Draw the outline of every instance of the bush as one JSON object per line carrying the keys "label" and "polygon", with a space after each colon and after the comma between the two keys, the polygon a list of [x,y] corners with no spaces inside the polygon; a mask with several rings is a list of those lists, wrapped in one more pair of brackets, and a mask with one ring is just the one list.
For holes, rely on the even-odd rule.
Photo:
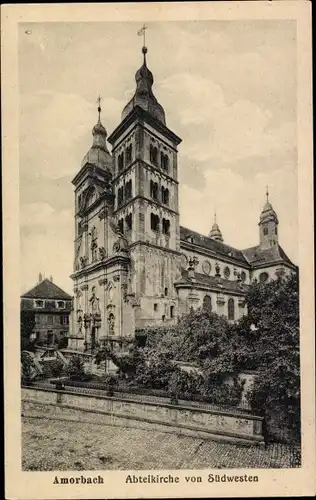
{"label": "bush", "polygon": [[62,361],[58,359],[55,359],[57,360],[53,362],[50,367],[52,375],[55,377],[60,377],[63,371],[64,367],[64,365]]}
{"label": "bush", "polygon": [[74,380],[84,380],[86,376],[84,362],[82,358],[78,355],[75,355],[70,358],[66,371],[70,378]]}

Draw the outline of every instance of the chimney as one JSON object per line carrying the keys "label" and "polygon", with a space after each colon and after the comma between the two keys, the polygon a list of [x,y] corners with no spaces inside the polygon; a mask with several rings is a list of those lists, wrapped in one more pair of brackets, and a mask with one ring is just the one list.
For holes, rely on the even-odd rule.
{"label": "chimney", "polygon": [[41,283],[43,279],[42,273],[40,271],[38,279],[39,281],[39,283]]}

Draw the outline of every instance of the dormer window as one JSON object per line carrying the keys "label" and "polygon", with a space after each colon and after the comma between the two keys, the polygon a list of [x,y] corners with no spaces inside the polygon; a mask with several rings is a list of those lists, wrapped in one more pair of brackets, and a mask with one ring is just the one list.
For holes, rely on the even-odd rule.
{"label": "dormer window", "polygon": [[38,299],[36,301],[35,299],[34,306],[37,308],[44,308],[44,301],[39,299]]}
{"label": "dormer window", "polygon": [[65,302],[63,301],[57,301],[56,304],[57,309],[65,309]]}

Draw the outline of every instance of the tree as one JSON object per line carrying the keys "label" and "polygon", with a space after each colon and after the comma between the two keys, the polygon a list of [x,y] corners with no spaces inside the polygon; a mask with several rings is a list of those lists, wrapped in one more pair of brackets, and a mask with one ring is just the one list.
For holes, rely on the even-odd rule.
{"label": "tree", "polygon": [[294,437],[299,438],[300,434],[300,362],[299,339],[299,289],[298,276],[294,274],[282,279],[278,279],[267,284],[256,283],[251,286],[245,300],[248,306],[248,324],[253,324],[258,329],[253,332],[248,330],[247,337],[252,338],[252,361],[258,371],[258,375],[255,390],[252,396],[252,402],[253,406],[264,411],[268,415],[273,412],[280,420],[280,424],[287,426]]}
{"label": "tree", "polygon": [[25,350],[30,351],[35,351],[35,342],[30,339],[35,327],[35,313],[32,311],[26,311],[22,310],[20,314],[20,322],[21,344],[21,351]]}

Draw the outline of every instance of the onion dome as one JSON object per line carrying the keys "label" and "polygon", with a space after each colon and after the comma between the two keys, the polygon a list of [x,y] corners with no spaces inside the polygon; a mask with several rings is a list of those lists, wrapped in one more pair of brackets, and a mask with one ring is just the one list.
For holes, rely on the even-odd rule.
{"label": "onion dome", "polygon": [[214,215],[214,222],[211,230],[209,234],[209,237],[215,240],[223,242],[223,237],[218,225],[216,221],[216,212]]}
{"label": "onion dome", "polygon": [[135,73],[136,87],[135,94],[123,110],[122,115],[122,120],[124,120],[137,105],[152,115],[157,120],[161,122],[165,125],[166,123],[164,109],[158,102],[152,91],[152,86],[154,82],[154,78],[152,72],[147,68],[146,59],[147,48],[143,46],[142,51],[144,57],[143,66]]}
{"label": "onion dome", "polygon": [[107,132],[105,128],[102,124],[100,118],[101,108],[99,105],[98,110],[99,115],[97,124],[93,128],[92,133],[93,139],[93,143],[90,149],[84,158],[81,165],[82,167],[87,164],[98,166],[112,173],[112,157],[108,150],[107,145]]}
{"label": "onion dome", "polygon": [[277,215],[269,201],[269,194],[268,189],[267,187],[266,194],[266,202],[260,215],[260,220],[259,224],[260,224],[272,221],[276,223],[277,224],[279,223]]}

